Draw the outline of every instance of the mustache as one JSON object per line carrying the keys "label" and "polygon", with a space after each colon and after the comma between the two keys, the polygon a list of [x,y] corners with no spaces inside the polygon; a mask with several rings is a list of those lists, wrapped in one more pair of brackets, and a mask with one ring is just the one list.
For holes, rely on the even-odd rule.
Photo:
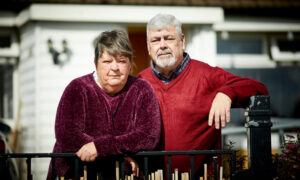
{"label": "mustache", "polygon": [[163,51],[159,51],[156,55],[157,57],[161,55],[162,54],[172,54],[172,51],[170,50],[161,50]]}

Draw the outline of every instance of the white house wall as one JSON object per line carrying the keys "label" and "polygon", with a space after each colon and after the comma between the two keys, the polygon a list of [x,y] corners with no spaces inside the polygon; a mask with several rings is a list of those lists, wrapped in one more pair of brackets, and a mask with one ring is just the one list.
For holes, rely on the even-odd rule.
{"label": "white house wall", "polygon": [[[33,132],[35,129],[35,121],[36,117],[35,106],[36,108],[35,94],[36,88],[35,90],[36,78],[35,73],[36,69],[35,62],[33,55],[33,50],[35,47],[34,38],[35,40],[34,27],[26,26],[20,31],[20,51],[19,72],[20,76],[19,77],[19,84],[20,90],[19,88],[21,107],[20,115],[21,131],[21,137],[20,144],[22,152],[34,152],[35,136]],[[21,167],[25,170],[25,165]]]}
{"label": "white house wall", "polygon": [[[35,153],[51,152],[55,141],[54,132],[54,127],[56,111],[59,101],[64,89],[71,80],[78,77],[94,71],[94,63],[93,65],[94,52],[93,41],[103,30],[118,28],[124,28],[119,25],[108,25],[97,23],[50,23],[34,22],[36,23],[30,23],[23,27],[21,33],[21,50],[19,70],[20,74],[20,96],[22,103],[21,119],[22,129],[22,152]],[[49,53],[47,43],[48,39],[52,39],[55,50],[62,51],[62,41],[66,40],[72,53],[70,61],[63,66],[54,65],[51,54]],[[45,179],[48,169],[50,159],[39,158],[41,159],[33,159],[32,164],[32,172],[34,179]]]}
{"label": "white house wall", "polygon": [[201,25],[197,25],[199,26],[192,27],[188,30],[186,35],[187,37],[186,52],[188,52],[191,57],[192,58],[210,64],[211,66],[215,66],[216,65],[215,61],[216,51],[216,33],[212,28],[211,26]]}

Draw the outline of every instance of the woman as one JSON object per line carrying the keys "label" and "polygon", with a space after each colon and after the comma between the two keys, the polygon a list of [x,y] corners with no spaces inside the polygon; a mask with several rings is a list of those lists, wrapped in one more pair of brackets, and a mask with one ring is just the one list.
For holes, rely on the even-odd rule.
{"label": "woman", "polygon": [[[57,110],[55,128],[56,141],[53,152],[55,153],[68,152],[75,152],[80,159],[87,162],[95,161],[97,157],[102,157],[127,153],[135,153],[139,151],[155,149],[159,142],[161,127],[161,123],[159,107],[154,91],[146,81],[129,75],[131,68],[132,51],[128,37],[124,31],[117,30],[103,32],[98,39],[95,50],[95,57],[94,61],[96,68],[96,72],[80,77],[72,81],[66,88],[62,96]],[[55,174],[60,177],[74,173],[70,168],[70,165],[65,159],[57,158],[55,164]],[[51,167],[47,176],[51,180]]]}

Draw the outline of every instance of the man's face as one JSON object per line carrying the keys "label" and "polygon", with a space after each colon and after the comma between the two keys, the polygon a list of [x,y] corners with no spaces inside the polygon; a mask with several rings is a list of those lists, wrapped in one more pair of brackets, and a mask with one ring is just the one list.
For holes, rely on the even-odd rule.
{"label": "man's face", "polygon": [[165,28],[158,30],[154,29],[150,29],[148,35],[147,43],[148,49],[149,54],[156,65],[162,68],[174,69],[183,59],[183,53],[185,46],[185,40],[184,35],[178,35],[175,26],[172,25],[168,27],[170,28]]}

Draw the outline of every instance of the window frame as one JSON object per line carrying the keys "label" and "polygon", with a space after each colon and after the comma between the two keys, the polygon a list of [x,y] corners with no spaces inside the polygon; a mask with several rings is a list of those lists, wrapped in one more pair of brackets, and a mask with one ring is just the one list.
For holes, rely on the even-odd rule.
{"label": "window frame", "polygon": [[[291,50],[290,52],[284,51],[280,51],[280,49],[278,45],[278,41],[280,40],[284,40],[288,41],[287,33],[279,33],[281,34],[271,35],[270,40],[270,52],[273,60],[277,62],[287,62],[296,61],[300,61],[300,51],[295,53],[294,54]],[[294,35],[293,39],[295,39],[300,40],[300,35]]]}
{"label": "window frame", "polygon": [[221,38],[223,32],[217,32],[216,47],[216,62],[217,66],[219,66],[223,68],[274,68],[277,64],[273,61],[271,59],[268,52],[268,39],[266,34],[264,33],[242,32],[226,32],[224,33],[228,33],[228,39],[254,39],[252,38],[260,39],[262,42],[262,54],[240,54],[236,53],[228,54],[217,54],[217,49],[218,39]]}
{"label": "window frame", "polygon": [[[18,89],[18,69],[19,49],[19,44],[17,36],[17,31],[12,28],[1,28],[0,30],[0,34],[5,36],[9,36],[11,39],[11,43],[10,47],[6,47],[2,48],[0,46],[0,66],[7,65],[12,65],[12,90],[11,88],[12,94],[12,113],[11,117],[7,118],[4,114],[0,116],[0,121],[10,125],[10,127],[13,127],[13,123],[14,124],[17,117],[18,106],[19,102],[18,103],[19,98]],[[0,103],[4,103],[5,102],[0,102]]]}

